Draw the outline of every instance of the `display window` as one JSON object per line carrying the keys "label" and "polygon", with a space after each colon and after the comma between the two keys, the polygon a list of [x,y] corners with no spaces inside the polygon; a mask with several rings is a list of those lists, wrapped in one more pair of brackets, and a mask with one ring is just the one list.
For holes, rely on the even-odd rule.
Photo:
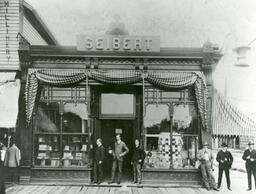
{"label": "display window", "polygon": [[86,97],[83,88],[55,88],[45,87],[41,93],[41,97],[34,114],[34,166],[43,167],[54,167],[52,168],[60,167],[64,168],[71,167],[89,167],[89,126],[88,122],[89,118]]}
{"label": "display window", "polygon": [[144,127],[145,138],[144,139],[144,146],[146,151],[145,168],[166,169],[191,169],[195,168],[196,154],[198,147],[198,139],[200,124],[194,98],[193,97],[193,91],[189,89],[177,91],[165,91],[152,88],[145,88],[145,104]]}

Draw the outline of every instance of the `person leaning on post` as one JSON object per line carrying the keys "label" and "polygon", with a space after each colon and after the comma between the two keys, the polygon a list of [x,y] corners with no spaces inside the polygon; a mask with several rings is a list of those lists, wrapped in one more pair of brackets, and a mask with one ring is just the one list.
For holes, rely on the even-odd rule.
{"label": "person leaning on post", "polygon": [[246,167],[248,183],[248,187],[247,191],[253,190],[252,189],[252,182],[251,177],[253,173],[254,178],[255,188],[256,190],[256,150],[254,148],[254,142],[250,141],[249,140],[248,146],[249,148],[245,150],[243,154],[242,159],[246,161]]}
{"label": "person leaning on post", "polygon": [[144,160],[146,156],[146,154],[144,150],[140,148],[140,143],[138,139],[135,139],[135,146],[133,151],[132,160],[131,162],[133,166],[134,182],[134,183],[138,183],[141,184],[141,178],[142,180],[141,173],[141,169],[143,165]]}
{"label": "person leaning on post", "polygon": [[227,145],[224,141],[221,146],[222,146],[222,148],[217,154],[216,160],[217,160],[219,164],[218,171],[218,188],[220,188],[222,179],[223,172],[224,170],[226,178],[228,190],[231,190],[230,183],[230,171],[233,161],[233,157],[231,153],[227,149],[228,146]]}
{"label": "person leaning on post", "polygon": [[197,157],[200,162],[200,167],[202,175],[203,183],[207,190],[210,190],[211,188],[217,191],[219,191],[220,190],[216,187],[216,183],[213,174],[213,168],[212,170],[213,164],[213,159],[214,159],[212,151],[209,149],[208,148],[209,144],[206,142],[205,142],[202,149],[198,151]]}

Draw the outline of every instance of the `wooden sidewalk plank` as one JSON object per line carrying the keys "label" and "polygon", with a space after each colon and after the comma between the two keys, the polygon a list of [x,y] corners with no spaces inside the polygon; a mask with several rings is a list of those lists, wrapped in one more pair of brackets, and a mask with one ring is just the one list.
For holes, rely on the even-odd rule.
{"label": "wooden sidewalk plank", "polygon": [[109,192],[109,194],[116,194],[116,188],[114,187],[110,187]]}
{"label": "wooden sidewalk plank", "polygon": [[37,193],[38,190],[40,190],[41,186],[35,186],[31,191],[30,189],[28,193],[28,190],[25,190],[24,193],[29,194]]}
{"label": "wooden sidewalk plank", "polygon": [[132,190],[132,194],[139,194],[138,188],[137,187],[133,187]]}
{"label": "wooden sidewalk plank", "polygon": [[67,192],[67,194],[76,194],[80,191],[82,187],[80,186],[72,186]]}

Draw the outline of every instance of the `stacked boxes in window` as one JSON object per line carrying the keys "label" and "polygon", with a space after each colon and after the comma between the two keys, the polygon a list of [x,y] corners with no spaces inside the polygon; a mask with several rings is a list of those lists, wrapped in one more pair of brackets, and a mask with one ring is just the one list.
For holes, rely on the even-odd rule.
{"label": "stacked boxes in window", "polygon": [[45,166],[46,164],[46,159],[48,159],[49,158],[47,154],[48,148],[47,144],[45,142],[45,138],[43,137],[38,137],[38,154],[37,158],[39,161],[41,166]]}
{"label": "stacked boxes in window", "polygon": [[158,145],[159,145],[160,159],[160,168],[169,168],[170,166],[170,133],[162,132],[164,133],[160,133]]}

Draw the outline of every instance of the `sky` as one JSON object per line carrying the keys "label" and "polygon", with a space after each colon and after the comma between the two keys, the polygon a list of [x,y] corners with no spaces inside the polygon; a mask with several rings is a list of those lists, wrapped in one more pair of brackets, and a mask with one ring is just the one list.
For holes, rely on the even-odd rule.
{"label": "sky", "polygon": [[256,0],[152,0],[47,0],[27,0],[27,2],[33,6],[60,43],[62,45],[76,45],[76,35],[80,34],[95,35],[103,35],[107,30],[110,23],[114,21],[114,15],[120,15],[120,21],[124,23],[126,28],[130,35],[155,35],[160,36],[161,47],[202,47],[206,41],[218,44],[223,55],[216,68],[213,74],[214,84],[217,89],[224,95],[225,81],[227,88],[227,97],[229,101],[256,121],[256,41],[250,45],[250,50],[247,54],[247,60],[250,65],[248,68],[244,68],[233,66],[236,62],[236,53],[232,50],[238,46],[247,46],[256,36]]}

